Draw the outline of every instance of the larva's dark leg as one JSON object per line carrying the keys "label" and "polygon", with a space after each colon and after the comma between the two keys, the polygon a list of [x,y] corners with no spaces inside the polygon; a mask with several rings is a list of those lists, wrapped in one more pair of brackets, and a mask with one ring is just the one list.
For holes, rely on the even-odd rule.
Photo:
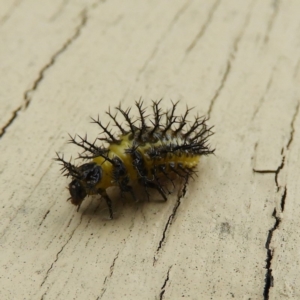
{"label": "larva's dark leg", "polygon": [[189,176],[187,173],[183,174],[179,172],[178,171],[175,167],[175,164],[174,163],[170,163],[169,165],[170,169],[180,177],[184,179],[185,180],[185,184],[189,183],[188,182]]}
{"label": "larva's dark leg", "polygon": [[139,202],[138,201],[132,187],[130,185],[130,190],[128,191],[131,195],[135,202]]}
{"label": "larva's dark leg", "polygon": [[133,160],[133,165],[135,168],[139,176],[139,183],[144,186],[146,194],[149,202],[149,195],[148,188],[156,189],[162,196],[164,200],[168,200],[163,190],[161,185],[156,183],[151,180],[148,179],[148,172],[146,167],[145,164],[143,155],[136,149],[138,148],[131,148],[133,149],[129,149],[129,154],[130,152]]}
{"label": "larva's dark leg", "polygon": [[183,176],[187,177],[185,179],[185,183],[187,183],[189,178],[190,178],[190,177],[194,179],[192,176],[193,172],[192,171],[188,169],[183,167],[183,165],[179,163],[178,166],[178,167],[185,175]]}
{"label": "larva's dark leg", "polygon": [[166,169],[166,165],[160,165],[159,167],[159,171],[171,182],[173,186],[174,189],[175,187],[174,181],[170,178],[165,170]]}
{"label": "larva's dark leg", "polygon": [[107,206],[109,210],[110,219],[113,219],[112,201],[111,200],[105,191],[102,191],[98,193],[105,199]]}
{"label": "larva's dark leg", "polygon": [[167,197],[160,183],[158,183],[148,182],[150,183],[149,187],[152,188],[156,189],[160,194],[163,197],[164,201],[167,201]]}
{"label": "larva's dark leg", "polygon": [[140,178],[139,181],[140,184],[144,187],[145,193],[146,193],[148,202],[150,201],[150,197],[148,196],[150,196],[148,190],[147,179],[145,176],[144,178]]}
{"label": "larva's dark leg", "polygon": [[159,187],[163,190],[164,194],[166,194],[165,190],[166,189],[168,194],[170,194],[171,193],[166,186],[164,190],[164,188],[162,184],[160,182],[158,176],[157,178],[157,174],[159,171],[156,165],[155,167],[151,169],[151,172],[158,186],[161,186]]}
{"label": "larva's dark leg", "polygon": [[[130,193],[132,197],[135,202],[138,202],[132,186],[128,185],[124,182],[120,182],[119,185],[120,191],[121,189],[122,199],[125,192],[126,193]],[[127,183],[127,180],[126,181]]]}
{"label": "larva's dark leg", "polygon": [[198,178],[198,176],[195,170],[191,169],[185,168],[180,164],[178,165],[179,169],[180,169],[190,177],[194,180],[195,180],[193,176],[194,175],[196,175]]}
{"label": "larva's dark leg", "polygon": [[165,201],[167,201],[167,197],[164,192],[161,185],[149,180],[146,178],[141,178],[139,181],[141,185],[143,185],[147,194],[148,200],[149,202],[149,195],[148,188],[156,189],[158,191]]}

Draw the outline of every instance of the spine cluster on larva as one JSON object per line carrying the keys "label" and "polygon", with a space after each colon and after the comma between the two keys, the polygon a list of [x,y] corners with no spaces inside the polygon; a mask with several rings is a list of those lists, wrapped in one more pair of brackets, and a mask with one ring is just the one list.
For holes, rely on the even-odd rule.
{"label": "spine cluster on larva", "polygon": [[[172,173],[185,179],[186,183],[193,173],[201,155],[208,155],[215,151],[208,146],[208,139],[213,133],[206,123],[207,119],[203,117],[195,116],[192,122],[188,120],[191,109],[187,108],[183,114],[179,116],[175,112],[178,103],[172,103],[172,107],[164,112],[160,106],[162,101],[152,101],[152,116],[147,114],[147,110],[143,105],[141,100],[135,103],[138,111],[138,116],[135,120],[130,114],[131,108],[125,110],[119,105],[116,109],[116,113],[112,114],[110,110],[106,112],[120,132],[118,136],[112,133],[112,129],[107,125],[103,125],[100,119],[92,119],[102,130],[101,136],[93,142],[89,142],[86,137],[75,136],[70,138],[70,142],[82,148],[83,152],[78,157],[82,159],[88,159],[89,162],[76,166],[57,154],[56,160],[62,164],[62,172],[67,176],[71,176],[72,180],[69,185],[70,201],[79,208],[85,196],[99,194],[106,200],[111,219],[113,218],[112,203],[105,190],[112,186],[118,186],[123,196],[127,192],[136,200],[132,184],[136,182],[143,186],[149,200],[149,189],[156,189],[165,201],[168,193],[163,184],[163,177],[173,183]],[[118,113],[124,117],[125,125],[118,120]],[[108,145],[96,145],[99,140]]]}

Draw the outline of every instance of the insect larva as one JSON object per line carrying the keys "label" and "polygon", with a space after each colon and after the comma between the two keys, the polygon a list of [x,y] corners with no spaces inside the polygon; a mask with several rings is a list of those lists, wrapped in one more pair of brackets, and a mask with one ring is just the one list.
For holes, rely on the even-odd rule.
{"label": "insect larva", "polygon": [[[186,182],[195,171],[200,156],[214,153],[207,143],[208,139],[213,133],[206,123],[207,118],[196,116],[193,122],[187,121],[191,109],[187,108],[184,114],[180,116],[175,114],[177,103],[172,103],[172,107],[165,112],[160,108],[161,100],[152,102],[152,116],[146,115],[146,111],[141,100],[135,103],[139,116],[136,120],[130,114],[131,108],[124,110],[119,105],[114,116],[109,109],[106,113],[120,131],[117,137],[108,126],[104,126],[100,119],[91,119],[103,130],[102,135],[94,142],[89,142],[86,137],[71,137],[70,142],[82,148],[83,152],[78,157],[82,159],[88,159],[89,161],[78,166],[66,161],[57,154],[56,160],[62,164],[62,172],[67,176],[71,176],[72,180],[69,186],[71,204],[77,205],[79,209],[82,202],[87,195],[99,194],[105,199],[109,210],[110,218],[113,218],[112,202],[106,192],[107,188],[118,185],[122,194],[129,193],[136,200],[135,194],[131,184],[137,182],[144,187],[149,200],[148,189],[156,189],[165,201],[168,197],[162,183],[163,176],[175,184],[169,175],[173,173],[184,178]],[[124,118],[126,123],[126,128],[116,119],[119,112]],[[97,140],[105,141],[109,146],[97,145]]]}

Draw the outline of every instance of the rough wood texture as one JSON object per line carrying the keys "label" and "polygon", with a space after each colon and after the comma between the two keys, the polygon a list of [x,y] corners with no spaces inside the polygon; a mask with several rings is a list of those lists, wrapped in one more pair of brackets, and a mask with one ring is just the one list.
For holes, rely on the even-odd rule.
{"label": "rough wood texture", "polygon": [[[300,249],[299,153],[300,45],[300,1],[295,1],[132,1],[82,1],[52,0],[38,1],[0,1],[0,55],[1,59],[0,114],[1,137],[0,144],[0,173],[2,209],[0,215],[1,248],[0,265],[1,299],[287,299],[300,299],[299,253]],[[97,135],[99,128],[89,123],[89,116],[107,119],[103,114],[110,104],[114,108],[121,100],[126,107],[141,97],[148,103],[152,99],[181,100],[181,107],[195,106],[200,115],[208,115],[216,133],[210,141],[216,149],[216,156],[202,159],[198,169],[199,177],[187,187],[186,193],[173,194],[167,202],[120,203],[115,190],[115,220],[108,220],[106,206],[96,197],[86,200],[78,213],[68,201],[67,180],[59,175],[59,166],[52,160],[57,150],[76,157],[77,149],[67,144],[67,133]]]}

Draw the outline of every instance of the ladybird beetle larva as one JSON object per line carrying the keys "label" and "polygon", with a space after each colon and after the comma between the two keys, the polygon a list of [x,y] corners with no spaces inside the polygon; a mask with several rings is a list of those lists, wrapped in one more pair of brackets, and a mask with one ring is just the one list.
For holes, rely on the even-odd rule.
{"label": "ladybird beetle larva", "polygon": [[[152,116],[148,115],[142,101],[135,102],[139,115],[135,120],[130,114],[131,108],[123,110],[120,104],[116,109],[116,113],[112,114],[110,110],[106,112],[120,132],[118,135],[113,134],[109,126],[103,125],[100,119],[92,119],[102,130],[102,136],[97,138],[95,142],[89,142],[86,137],[75,136],[70,138],[70,142],[82,148],[83,152],[78,157],[82,159],[86,159],[90,161],[76,166],[70,162],[65,161],[63,157],[57,154],[56,160],[62,164],[62,172],[67,176],[71,176],[72,180],[69,185],[70,201],[79,208],[85,196],[99,194],[105,199],[109,210],[110,218],[113,218],[112,202],[106,192],[107,188],[118,185],[122,195],[129,193],[136,201],[136,197],[132,185],[135,181],[143,187],[149,200],[148,189],[156,189],[164,200],[167,200],[167,194],[162,181],[164,177],[172,182],[171,174],[182,177],[187,182],[189,177],[194,173],[201,155],[208,155],[214,152],[207,143],[208,139],[213,133],[206,123],[207,119],[196,115],[193,122],[188,121],[188,115],[192,109],[186,108],[185,113],[180,116],[176,115],[175,112],[178,102],[172,104],[171,108],[165,111],[160,107],[161,101],[152,101]],[[118,112],[123,116],[126,126],[120,123],[117,119]],[[97,145],[97,140],[104,141],[107,145]]]}

